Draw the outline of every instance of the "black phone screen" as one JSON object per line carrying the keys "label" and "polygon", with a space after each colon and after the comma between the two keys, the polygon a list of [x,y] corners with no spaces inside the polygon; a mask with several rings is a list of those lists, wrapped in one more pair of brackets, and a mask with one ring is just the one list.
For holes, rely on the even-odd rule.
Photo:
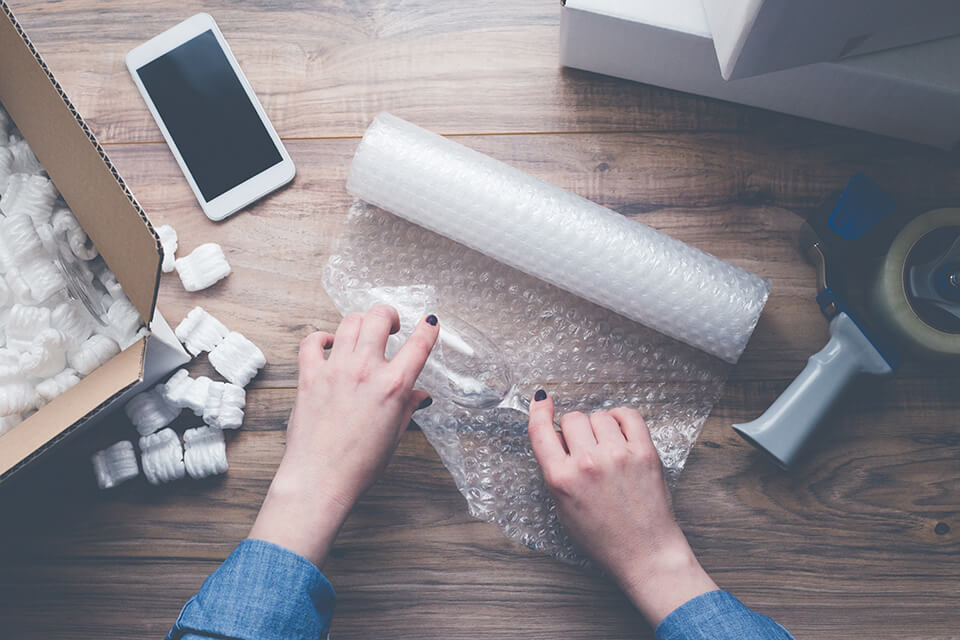
{"label": "black phone screen", "polygon": [[210,201],[282,161],[282,157],[212,31],[208,30],[136,70],[205,200]]}

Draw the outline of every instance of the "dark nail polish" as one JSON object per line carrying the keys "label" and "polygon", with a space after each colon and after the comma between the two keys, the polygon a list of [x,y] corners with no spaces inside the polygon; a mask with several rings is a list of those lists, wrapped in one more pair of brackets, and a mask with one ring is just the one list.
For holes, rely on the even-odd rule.
{"label": "dark nail polish", "polygon": [[425,319],[428,324],[432,326],[436,326],[438,323],[438,319],[436,315],[430,314]]}
{"label": "dark nail polish", "polygon": [[421,410],[426,408],[432,405],[433,401],[431,397],[426,397],[418,406],[418,410]]}
{"label": "dark nail polish", "polygon": [[534,400],[538,402],[543,401],[547,398],[547,394],[543,389],[539,389],[534,395]]}

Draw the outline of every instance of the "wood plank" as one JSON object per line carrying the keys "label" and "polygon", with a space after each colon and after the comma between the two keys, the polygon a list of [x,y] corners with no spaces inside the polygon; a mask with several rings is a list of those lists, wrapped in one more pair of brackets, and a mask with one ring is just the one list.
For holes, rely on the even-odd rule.
{"label": "wood plank", "polygon": [[[765,121],[767,114],[661,89],[654,89],[558,67],[560,3],[531,0],[512,2],[508,13],[494,1],[450,3],[410,0],[399,5],[368,0],[361,2],[270,2],[246,3],[216,0],[202,7],[214,16],[279,133],[286,138],[359,136],[376,113],[388,111],[446,133],[643,130],[738,130],[755,117]],[[162,140],[123,63],[126,52],[189,16],[192,12],[176,2],[130,0],[100,3],[85,0],[66,0],[53,5],[25,0],[15,0],[9,4],[69,95],[102,142]]]}
{"label": "wood plank", "polygon": [[[896,638],[907,628],[922,629],[925,637],[947,637],[960,621],[952,560],[960,550],[956,496],[960,445],[954,426],[960,400],[925,382],[891,379],[880,395],[859,390],[816,454],[792,474],[778,473],[730,431],[722,411],[710,420],[675,493],[678,518],[711,574],[748,603],[777,617],[799,637]],[[131,432],[121,419],[89,435],[35,472],[29,495],[3,494],[0,511],[18,526],[0,528],[0,618],[27,637],[156,637],[186,599],[249,528],[283,448],[282,417],[292,404],[292,390],[252,390],[248,425],[229,442],[231,469],[227,477],[154,488],[139,480],[106,494],[94,489],[85,454]],[[525,550],[504,539],[494,526],[471,520],[451,479],[421,434],[409,431],[387,473],[350,517],[326,569],[340,595],[335,630],[337,637],[368,637],[375,629],[427,638],[489,637],[539,638],[575,633],[607,638],[648,637],[641,621],[607,582]],[[49,603],[56,603],[57,616],[49,615]]]}
{"label": "wood plank", "polygon": [[[775,141],[758,134],[619,134],[465,137],[459,141],[772,279],[773,293],[755,334],[732,378],[740,380],[785,381],[798,373],[807,357],[826,342],[826,324],[815,307],[815,274],[802,256],[796,237],[802,219],[790,211],[809,212],[857,171],[864,171],[882,182],[903,201],[925,207],[960,197],[960,167],[934,152],[895,144],[868,146],[838,144],[829,135],[797,141],[789,134]],[[207,240],[222,243],[235,272],[228,279],[201,294],[184,293],[175,274],[164,275],[160,307],[174,323],[199,303],[237,330],[246,333],[265,350],[270,363],[254,385],[292,387],[295,383],[295,352],[300,339],[313,329],[331,330],[339,319],[319,281],[352,198],[343,189],[356,140],[292,141],[290,151],[300,171],[293,185],[225,222],[215,224],[204,217],[171,156],[164,145],[122,145],[109,147],[109,153],[155,224],[172,223],[180,235],[180,256]],[[910,367],[910,375],[931,376],[954,375],[943,366]]]}

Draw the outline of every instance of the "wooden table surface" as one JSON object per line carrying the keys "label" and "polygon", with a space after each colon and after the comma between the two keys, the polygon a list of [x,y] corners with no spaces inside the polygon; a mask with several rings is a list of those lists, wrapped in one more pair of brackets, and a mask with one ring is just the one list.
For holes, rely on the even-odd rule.
{"label": "wooden table surface", "polygon": [[[675,495],[677,515],[708,571],[749,605],[775,617],[801,638],[960,638],[960,395],[956,367],[909,364],[897,378],[859,383],[831,419],[812,454],[789,475],[775,470],[728,427],[760,414],[826,339],[826,326],[814,303],[814,275],[796,246],[799,217],[861,170],[916,206],[960,201],[960,166],[957,156],[880,137],[558,67],[557,0],[459,1],[454,0],[201,2],[188,8],[173,0],[53,1],[16,0],[10,3],[44,58],[99,138],[155,224],[174,224],[184,252],[207,240],[221,242],[235,271],[225,282],[201,294],[185,294],[173,273],[163,279],[159,306],[173,323],[198,303],[262,346],[271,363],[251,387],[245,428],[229,442],[230,471],[226,477],[153,489],[140,480],[108,493],[96,491],[86,458],[93,449],[133,433],[121,418],[71,442],[0,497],[0,635],[4,638],[161,638],[183,603],[248,531],[282,451],[296,373],[295,353],[299,340],[313,329],[331,330],[339,319],[318,280],[348,206],[344,183],[352,152],[371,117],[384,109],[462,142],[772,279],[773,293],[752,341],[699,439]],[[385,476],[352,514],[325,570],[339,591],[335,638],[644,638],[652,633],[611,584],[516,546],[491,525],[472,520],[449,475],[419,431],[410,430]],[[293,185],[219,225],[204,218],[124,67],[125,52],[197,10],[214,14],[299,169]]]}

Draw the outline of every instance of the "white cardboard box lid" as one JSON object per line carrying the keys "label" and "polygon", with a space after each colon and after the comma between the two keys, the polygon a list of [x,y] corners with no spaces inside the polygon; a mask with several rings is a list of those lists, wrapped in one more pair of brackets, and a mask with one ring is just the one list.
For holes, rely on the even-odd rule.
{"label": "white cardboard box lid", "polygon": [[714,48],[701,0],[566,0],[561,19],[561,61],[563,65],[706,96],[764,108],[949,149],[960,142],[960,64],[960,36],[938,40],[838,61],[798,67],[755,77],[726,81],[721,78]]}
{"label": "white cardboard box lid", "polygon": [[[920,86],[932,87],[960,94],[960,35],[845,59],[830,64],[890,78]],[[711,32],[701,0],[566,0],[565,9],[595,13],[706,39],[711,38]],[[730,82],[731,89],[735,89],[738,83]]]}
{"label": "white cardboard box lid", "polygon": [[829,61],[928,41],[960,34],[960,3],[955,0],[702,0],[714,41],[722,76],[726,79],[742,78],[813,63]]}

